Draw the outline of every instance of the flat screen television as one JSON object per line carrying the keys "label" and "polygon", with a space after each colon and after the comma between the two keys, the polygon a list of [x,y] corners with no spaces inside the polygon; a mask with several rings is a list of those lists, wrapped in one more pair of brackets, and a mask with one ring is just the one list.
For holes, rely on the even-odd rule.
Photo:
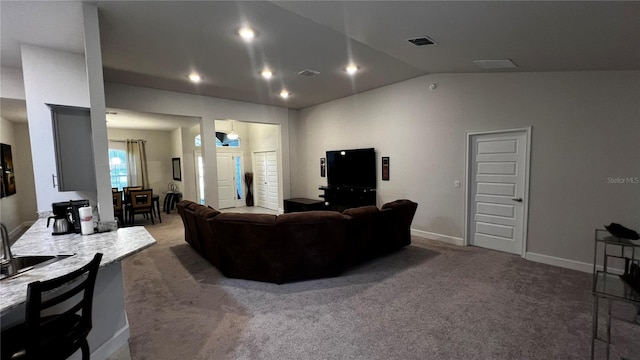
{"label": "flat screen television", "polygon": [[327,167],[327,178],[329,187],[347,187],[376,188],[376,157],[374,148],[362,149],[326,151]]}

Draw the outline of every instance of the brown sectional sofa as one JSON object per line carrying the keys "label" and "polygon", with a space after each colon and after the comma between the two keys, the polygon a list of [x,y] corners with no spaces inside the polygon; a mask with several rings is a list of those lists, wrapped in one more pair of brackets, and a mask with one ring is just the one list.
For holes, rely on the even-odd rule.
{"label": "brown sectional sofa", "polygon": [[348,209],[341,213],[330,211],[312,211],[278,215],[229,213],[222,213],[212,208],[189,201],[185,199],[176,205],[185,227],[185,240],[201,255],[228,277],[270,282],[278,284],[307,279],[338,276],[345,268],[396,250],[410,244],[410,225],[418,205],[408,200],[399,200],[383,205],[381,209],[371,206]]}

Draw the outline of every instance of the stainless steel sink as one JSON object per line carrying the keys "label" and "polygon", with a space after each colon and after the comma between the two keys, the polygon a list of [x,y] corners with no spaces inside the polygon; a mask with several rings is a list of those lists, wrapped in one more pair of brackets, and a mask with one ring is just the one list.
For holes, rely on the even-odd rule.
{"label": "stainless steel sink", "polygon": [[12,271],[9,263],[4,263],[0,268],[0,280],[14,277],[33,269],[43,267],[51,264],[74,255],[72,254],[60,254],[58,255],[47,255],[25,256],[13,256],[13,266],[15,270]]}

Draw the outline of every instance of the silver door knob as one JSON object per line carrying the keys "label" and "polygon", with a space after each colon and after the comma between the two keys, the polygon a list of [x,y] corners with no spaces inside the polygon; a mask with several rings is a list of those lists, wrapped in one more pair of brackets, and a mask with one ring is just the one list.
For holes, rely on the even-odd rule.
{"label": "silver door knob", "polygon": [[519,197],[520,198],[512,198],[512,200],[518,202],[522,202],[523,200],[523,199]]}

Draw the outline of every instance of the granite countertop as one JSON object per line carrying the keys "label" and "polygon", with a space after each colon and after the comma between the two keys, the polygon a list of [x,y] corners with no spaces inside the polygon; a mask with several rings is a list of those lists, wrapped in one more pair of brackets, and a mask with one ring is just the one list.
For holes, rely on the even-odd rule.
{"label": "granite countertop", "polygon": [[27,285],[34,281],[51,279],[68,273],[81,267],[91,261],[95,254],[99,252],[104,253],[100,266],[106,266],[143,250],[155,244],[156,240],[141,226],[122,228],[115,231],[87,235],[73,234],[53,236],[51,228],[46,228],[46,219],[38,219],[16,242],[11,248],[14,256],[39,255],[76,254],[69,257],[43,267],[30,270],[13,278],[0,280],[0,314],[2,315],[21,305],[26,301]]}

